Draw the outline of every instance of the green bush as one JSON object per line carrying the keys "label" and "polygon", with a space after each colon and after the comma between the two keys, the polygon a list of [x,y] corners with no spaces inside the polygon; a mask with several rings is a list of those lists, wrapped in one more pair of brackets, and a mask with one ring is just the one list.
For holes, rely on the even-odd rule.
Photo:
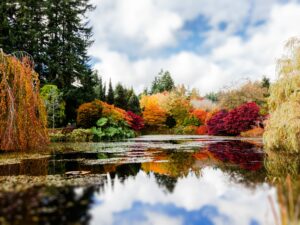
{"label": "green bush", "polygon": [[101,141],[118,140],[122,139],[135,137],[135,133],[129,126],[125,121],[118,121],[114,120],[110,117],[103,117],[97,121],[96,125],[97,126],[92,128],[92,132],[94,135],[93,141]]}
{"label": "green bush", "polygon": [[201,122],[196,116],[190,116],[186,118],[185,117],[183,124],[183,126],[197,126],[197,127],[203,124]]}
{"label": "green bush", "polygon": [[69,142],[91,142],[93,139],[93,134],[91,130],[89,129],[76,129],[72,131],[73,132],[67,134],[66,137],[66,141]]}
{"label": "green bush", "polygon": [[76,129],[71,132],[66,134],[64,134],[61,132],[59,132],[53,133],[49,135],[50,137],[51,142],[91,142],[93,139],[93,134],[91,130],[89,129]]}

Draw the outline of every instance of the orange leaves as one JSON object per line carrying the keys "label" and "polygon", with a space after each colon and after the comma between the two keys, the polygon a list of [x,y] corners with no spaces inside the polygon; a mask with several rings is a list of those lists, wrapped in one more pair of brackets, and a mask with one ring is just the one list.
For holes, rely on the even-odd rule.
{"label": "orange leaves", "polygon": [[201,122],[203,124],[205,124],[205,121],[208,113],[205,111],[201,109],[197,109],[193,111],[192,114],[193,115],[198,118]]}
{"label": "orange leaves", "polygon": [[5,55],[4,53],[0,52],[0,132],[0,150],[24,150],[41,147],[48,143],[47,124],[47,116],[43,101],[40,97],[39,92],[39,83],[38,74],[33,71],[31,62],[25,57],[21,59],[21,61],[14,57]]}
{"label": "orange leaves", "polygon": [[204,135],[208,133],[207,126],[203,125],[201,126],[199,126],[196,130],[196,134],[199,135]]}
{"label": "orange leaves", "polygon": [[143,109],[143,117],[146,125],[151,126],[163,126],[165,125],[166,117],[167,117],[166,113],[159,105],[159,94],[155,95],[147,96],[144,96],[142,97],[141,102],[141,106]]}
{"label": "orange leaves", "polygon": [[101,102],[95,100],[95,101],[87,103],[82,104],[78,109],[77,114],[77,124],[79,127],[88,128],[89,128],[95,125],[98,119],[100,119],[102,115],[102,110],[103,108]]}

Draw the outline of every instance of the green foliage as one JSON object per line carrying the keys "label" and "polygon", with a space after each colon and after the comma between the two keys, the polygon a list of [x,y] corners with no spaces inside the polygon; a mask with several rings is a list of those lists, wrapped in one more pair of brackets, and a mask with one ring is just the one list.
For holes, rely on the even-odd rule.
{"label": "green foliage", "polygon": [[167,115],[166,121],[167,122],[165,122],[168,127],[168,128],[172,128],[176,126],[176,120],[174,119],[175,118],[169,115],[168,117]]}
{"label": "green foliage", "polygon": [[184,119],[183,126],[197,126],[197,127],[203,124],[201,122],[196,116],[192,115],[191,116],[187,117]]}
{"label": "green foliage", "polygon": [[62,98],[62,94],[60,90],[58,89],[56,85],[44,85],[41,89],[40,93],[45,103],[48,119],[48,126],[54,128],[62,125],[63,122],[65,118],[65,103]]}
{"label": "green foliage", "polygon": [[125,88],[119,83],[118,83],[114,91],[114,104],[115,106],[123,109],[127,109],[127,95],[126,97],[127,92]]}
{"label": "green foliage", "polygon": [[264,76],[261,82],[261,86],[265,88],[269,89],[270,85],[270,79],[265,76]]}
{"label": "green foliage", "polygon": [[105,118],[105,116],[97,121],[96,126],[92,128],[92,132],[94,135],[94,141],[105,141],[120,140],[122,139],[135,137],[135,133],[129,126],[125,121],[121,120],[117,121],[110,117]]}
{"label": "green foliage", "polygon": [[[94,7],[86,0],[78,0],[74,1],[66,0],[3,0],[0,4],[0,48],[9,53],[21,50],[29,53],[34,59],[35,69],[38,73],[42,84],[55,84],[63,93],[63,99],[66,104],[66,121],[74,121],[76,118],[76,108],[82,103],[93,100],[95,95],[93,90],[94,82],[94,75],[89,65],[89,58],[87,54],[87,49],[92,43],[91,39],[92,31],[86,20],[86,16]],[[72,85],[75,81],[81,84],[81,87],[75,87]]]}
{"label": "green foliage", "polygon": [[128,110],[134,112],[134,113],[139,115],[141,112],[140,103],[138,97],[133,93],[130,97],[128,103]]}
{"label": "green foliage", "polygon": [[66,134],[64,134],[61,132],[59,132],[53,133],[49,135],[50,137],[51,142],[90,142],[93,140],[93,136],[94,136],[91,130],[92,129],[76,129],[71,132]]}
{"label": "green foliage", "polygon": [[108,92],[106,98],[106,102],[109,104],[114,104],[114,92],[111,81],[110,79],[109,83],[109,87]]}
{"label": "green foliage", "polygon": [[99,98],[101,101],[105,101],[106,99],[106,87],[104,83],[103,85],[102,78],[103,77],[100,77],[99,82]]}
{"label": "green foliage", "polygon": [[155,77],[155,78],[152,84],[151,90],[151,94],[161,93],[162,92],[166,91],[170,91],[175,88],[175,85],[170,73],[167,71],[160,70],[162,71]]}
{"label": "green foliage", "polygon": [[206,93],[205,98],[211,100],[213,102],[218,102],[218,94],[213,92],[211,92],[207,94]]}

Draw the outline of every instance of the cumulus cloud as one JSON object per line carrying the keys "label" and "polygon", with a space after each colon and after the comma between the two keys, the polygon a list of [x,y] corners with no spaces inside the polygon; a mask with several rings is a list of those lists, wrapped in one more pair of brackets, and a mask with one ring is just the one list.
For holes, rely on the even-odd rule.
{"label": "cumulus cloud", "polygon": [[[93,58],[100,60],[94,66],[107,81],[110,77],[114,83],[121,82],[128,86],[132,86],[139,92],[150,85],[155,75],[162,69],[170,71],[176,83],[183,83],[192,88],[198,88],[202,94],[212,91],[216,91],[225,86],[235,84],[243,78],[258,79],[265,75],[275,79],[275,60],[280,57],[285,41],[289,38],[300,34],[297,23],[300,19],[300,5],[296,2],[280,3],[274,0],[260,1],[256,0],[248,1],[244,0],[233,3],[232,1],[200,0],[202,1],[188,0],[184,2],[177,0],[143,0],[139,1],[107,0],[99,1],[93,0],[98,7],[90,16],[91,22],[94,27],[95,43],[88,51]],[[202,32],[204,39],[199,41],[195,49],[207,49],[201,53],[195,50],[182,48],[186,40],[184,35],[186,22],[195,20],[200,16],[205,17],[210,28]],[[220,23],[224,24],[224,29],[220,29]],[[197,32],[196,28],[187,32]],[[171,51],[172,47],[175,51]]]}
{"label": "cumulus cloud", "polygon": [[[224,220],[218,221],[218,217],[223,214],[230,224],[236,224],[243,225],[249,224],[253,220],[260,222],[266,222],[273,225],[274,220],[269,203],[268,198],[276,199],[276,193],[275,189],[265,185],[258,186],[254,189],[248,189],[241,185],[233,182],[228,176],[218,169],[208,168],[203,168],[201,179],[197,178],[194,174],[189,174],[187,177],[179,179],[173,192],[166,194],[158,185],[153,174],[148,175],[143,172],[139,172],[136,177],[127,179],[122,183],[119,179],[115,179],[113,188],[109,181],[104,188],[105,192],[101,192],[95,196],[95,204],[90,212],[93,218],[92,224],[115,224],[114,218],[118,215],[132,215],[130,212],[136,213],[134,205],[144,206],[140,213],[146,213],[145,221],[149,224],[157,224],[157,221],[165,221],[160,224],[177,224],[184,219],[184,214],[177,214],[176,217],[170,218],[166,212],[153,212],[153,208],[157,206],[162,206],[182,209],[186,212],[198,212],[206,206],[211,206],[217,209],[220,215],[207,215],[212,220],[217,224],[224,224]],[[122,216],[123,220],[129,219]],[[255,205],[256,211],[252,210]]]}

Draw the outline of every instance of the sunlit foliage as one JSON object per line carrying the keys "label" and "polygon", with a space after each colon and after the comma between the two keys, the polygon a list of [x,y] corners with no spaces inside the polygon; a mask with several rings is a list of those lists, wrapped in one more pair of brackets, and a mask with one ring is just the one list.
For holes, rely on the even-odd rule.
{"label": "sunlit foliage", "polygon": [[44,85],[41,89],[40,93],[44,101],[46,107],[48,118],[48,126],[54,128],[60,126],[63,122],[65,118],[65,103],[62,98],[62,92],[58,89],[56,85]]}
{"label": "sunlit foliage", "polygon": [[31,62],[28,57],[22,57],[20,60],[12,56],[8,56],[1,52],[0,53],[0,150],[24,150],[42,147],[48,143],[47,124],[47,116],[45,107],[42,99],[39,94],[39,81],[38,74],[33,70]]}
{"label": "sunlit foliage", "polygon": [[249,81],[238,89],[230,90],[226,92],[223,92],[219,94],[219,106],[220,108],[229,110],[237,107],[245,103],[252,102],[258,103],[257,104],[262,107],[267,105],[266,104],[266,96],[268,92],[268,89],[262,86],[263,85],[259,82],[251,82]]}
{"label": "sunlit foliage", "polygon": [[97,100],[94,101],[89,103],[85,103],[81,105],[80,106],[77,111],[77,126],[85,128],[89,128],[95,125],[98,119],[100,119],[102,115],[102,111],[103,109],[101,101]]}
{"label": "sunlit foliage", "polygon": [[300,40],[296,39],[291,39],[286,46],[289,50],[289,54],[278,61],[278,81],[270,86],[270,95],[268,102],[271,115],[267,123],[266,130],[264,136],[264,142],[267,148],[272,148],[280,150],[280,149],[292,152],[300,152],[300,96],[299,92],[300,86]]}
{"label": "sunlit foliage", "polygon": [[167,115],[166,111],[161,108],[159,104],[159,96],[161,95],[155,94],[157,95],[145,96],[147,95],[142,96],[140,103],[143,110],[142,114],[146,125],[151,126],[156,126],[160,127],[165,126]]}

